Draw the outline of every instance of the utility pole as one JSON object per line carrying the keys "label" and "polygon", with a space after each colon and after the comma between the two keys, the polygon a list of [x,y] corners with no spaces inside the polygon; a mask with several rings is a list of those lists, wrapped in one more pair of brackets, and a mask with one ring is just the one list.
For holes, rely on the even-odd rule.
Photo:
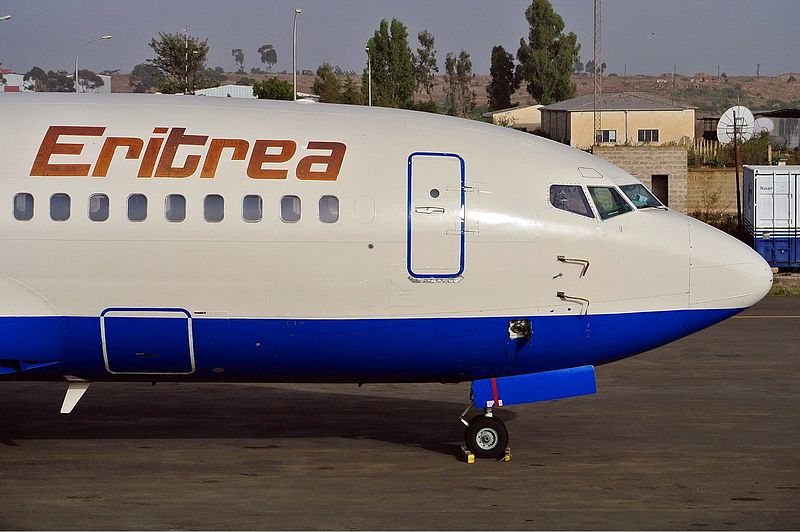
{"label": "utility pole", "polygon": [[739,236],[741,236],[742,228],[742,215],[741,196],[739,176],[739,155],[738,136],[736,110],[733,110],[733,128],[734,156],[735,168],[736,190],[737,210],[738,230]]}
{"label": "utility pole", "polygon": [[183,31],[185,38],[185,78],[184,95],[188,94],[189,80],[189,73],[188,50],[188,26],[184,25]]}
{"label": "utility pole", "polygon": [[676,84],[675,80],[676,70],[676,64],[673,65],[672,76],[672,86],[671,103],[674,104],[675,96]]}
{"label": "utility pole", "polygon": [[757,64],[756,74],[756,78],[759,79],[760,77],[760,63]]}
{"label": "utility pole", "polygon": [[601,67],[602,63],[601,42],[601,0],[594,0],[594,48],[593,52],[594,70],[594,83],[593,102],[594,124],[594,135],[595,145],[601,138],[602,125],[601,116],[602,80],[602,72]]}

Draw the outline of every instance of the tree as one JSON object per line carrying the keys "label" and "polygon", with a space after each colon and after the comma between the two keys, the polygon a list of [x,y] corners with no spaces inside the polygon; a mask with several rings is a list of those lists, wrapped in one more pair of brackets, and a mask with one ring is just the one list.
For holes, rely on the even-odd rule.
{"label": "tree", "polygon": [[151,39],[149,45],[155,52],[156,58],[149,61],[162,73],[162,79],[158,86],[160,92],[169,93],[188,92],[193,91],[199,80],[202,84],[208,50],[207,40],[200,40],[194,36],[159,32],[158,38]]}
{"label": "tree", "polygon": [[579,60],[581,59],[577,59],[573,65],[574,71],[575,72],[579,74],[583,73],[585,69],[585,65]]}
{"label": "tree", "polygon": [[239,65],[238,71],[237,72],[241,74],[245,74],[244,65],[244,60],[245,56],[243,51],[240,47],[235,49],[232,49],[231,53],[235,61],[235,63]]}
{"label": "tree", "polygon": [[270,74],[272,69],[277,62],[277,53],[272,44],[265,44],[258,48],[258,51],[261,57],[261,62],[267,64],[267,69]]}
{"label": "tree", "polygon": [[361,91],[361,87],[356,84],[351,77],[347,76],[340,96],[340,103],[344,104],[359,105],[363,105],[364,102]]}
{"label": "tree", "polygon": [[426,30],[418,34],[418,39],[421,47],[417,49],[417,55],[413,57],[414,61],[415,87],[416,91],[424,90],[428,94],[429,100],[432,100],[432,92],[435,73],[439,72],[436,59],[436,52],[434,47],[435,37]]}
{"label": "tree", "polygon": [[549,0],[534,0],[526,10],[525,15],[530,27],[528,40],[521,39],[517,55],[519,63],[517,70],[518,74],[527,84],[526,89],[537,102],[546,105],[573,97],[576,89],[570,78],[574,64],[579,56],[580,46],[574,33],[564,34],[564,22],[560,15],[554,11]]}
{"label": "tree", "polygon": [[491,80],[486,89],[488,97],[489,110],[492,111],[511,107],[511,96],[519,87],[522,81],[516,76],[513,57],[511,53],[507,52],[502,46],[496,46],[492,49],[490,73],[491,75]]}
{"label": "tree", "polygon": [[472,78],[472,64],[468,53],[462,50],[457,58],[450,53],[447,54],[445,64],[446,79],[445,92],[445,102],[448,114],[465,118],[471,117],[474,111],[476,95],[470,88],[470,81]]}
{"label": "tree", "polygon": [[38,67],[34,67],[23,75],[23,79],[27,86],[37,92],[75,92],[75,83],[71,76],[65,71],[50,71],[46,72],[42,69]]}
{"label": "tree", "polygon": [[223,84],[228,79],[222,67],[218,66],[212,69],[208,68],[203,71],[201,77],[192,83],[192,88],[202,88],[217,87]]}
{"label": "tree", "polygon": [[103,86],[104,86],[104,81],[99,75],[92,71],[91,70],[79,70],[79,83],[81,92],[92,92]]}
{"label": "tree", "polygon": [[260,82],[253,83],[253,93],[255,97],[261,99],[284,100],[294,100],[293,87],[290,83],[281,80],[276,77],[272,77]]}
{"label": "tree", "polygon": [[158,68],[151,64],[143,63],[134,67],[129,78],[129,85],[134,86],[133,93],[144,93],[152,91],[160,85],[163,81],[163,76]]}
{"label": "tree", "polygon": [[316,71],[316,77],[312,87],[312,92],[320,97],[319,101],[323,103],[339,103],[340,99],[340,82],[334,71],[333,67],[327,62],[320,65]]}
{"label": "tree", "polygon": [[[594,71],[595,69],[593,60],[590,60],[586,63],[585,68],[586,72],[591,75],[594,75]],[[600,66],[599,73],[602,75],[605,71],[607,67],[606,63],[602,62]]]}
{"label": "tree", "polygon": [[[405,25],[396,19],[392,19],[391,24],[384,19],[367,44],[370,50],[372,66],[372,82],[373,102],[377,105],[388,107],[402,107],[412,100],[415,87],[415,80],[413,58],[408,42],[408,33]],[[368,71],[365,67],[362,77],[362,93],[366,101],[369,83]]]}

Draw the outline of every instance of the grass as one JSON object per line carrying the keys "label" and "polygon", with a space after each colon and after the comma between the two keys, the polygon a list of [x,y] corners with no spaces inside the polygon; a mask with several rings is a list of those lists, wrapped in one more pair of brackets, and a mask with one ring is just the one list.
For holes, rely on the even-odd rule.
{"label": "grass", "polygon": [[779,284],[773,286],[768,295],[773,296],[800,296],[800,288],[797,288],[780,285]]}

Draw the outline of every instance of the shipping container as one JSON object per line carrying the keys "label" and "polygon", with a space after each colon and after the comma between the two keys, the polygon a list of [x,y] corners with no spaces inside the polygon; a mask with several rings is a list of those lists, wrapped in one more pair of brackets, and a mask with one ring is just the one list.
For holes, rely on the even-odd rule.
{"label": "shipping container", "polygon": [[798,192],[800,192],[800,166],[745,166],[743,177],[744,198],[743,207],[743,222],[745,234],[754,249],[764,257],[771,266],[778,268],[800,268],[800,229],[798,225]]}

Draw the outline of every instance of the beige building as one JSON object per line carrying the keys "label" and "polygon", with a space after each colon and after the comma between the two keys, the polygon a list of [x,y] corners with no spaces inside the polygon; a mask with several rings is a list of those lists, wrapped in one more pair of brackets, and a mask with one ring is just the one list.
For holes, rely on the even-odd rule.
{"label": "beige building", "polygon": [[531,105],[529,106],[520,106],[484,113],[482,117],[487,118],[491,118],[494,124],[506,127],[511,127],[515,129],[530,132],[534,131],[541,128],[541,111],[542,105]]}
{"label": "beige building", "polygon": [[[677,143],[693,141],[695,133],[695,108],[676,105],[644,93],[608,93],[601,96],[601,133],[598,144],[619,145],[661,145],[672,142]],[[580,149],[587,149],[594,145],[594,96],[590,94],[547,106],[541,108],[542,128],[550,138]]]}

